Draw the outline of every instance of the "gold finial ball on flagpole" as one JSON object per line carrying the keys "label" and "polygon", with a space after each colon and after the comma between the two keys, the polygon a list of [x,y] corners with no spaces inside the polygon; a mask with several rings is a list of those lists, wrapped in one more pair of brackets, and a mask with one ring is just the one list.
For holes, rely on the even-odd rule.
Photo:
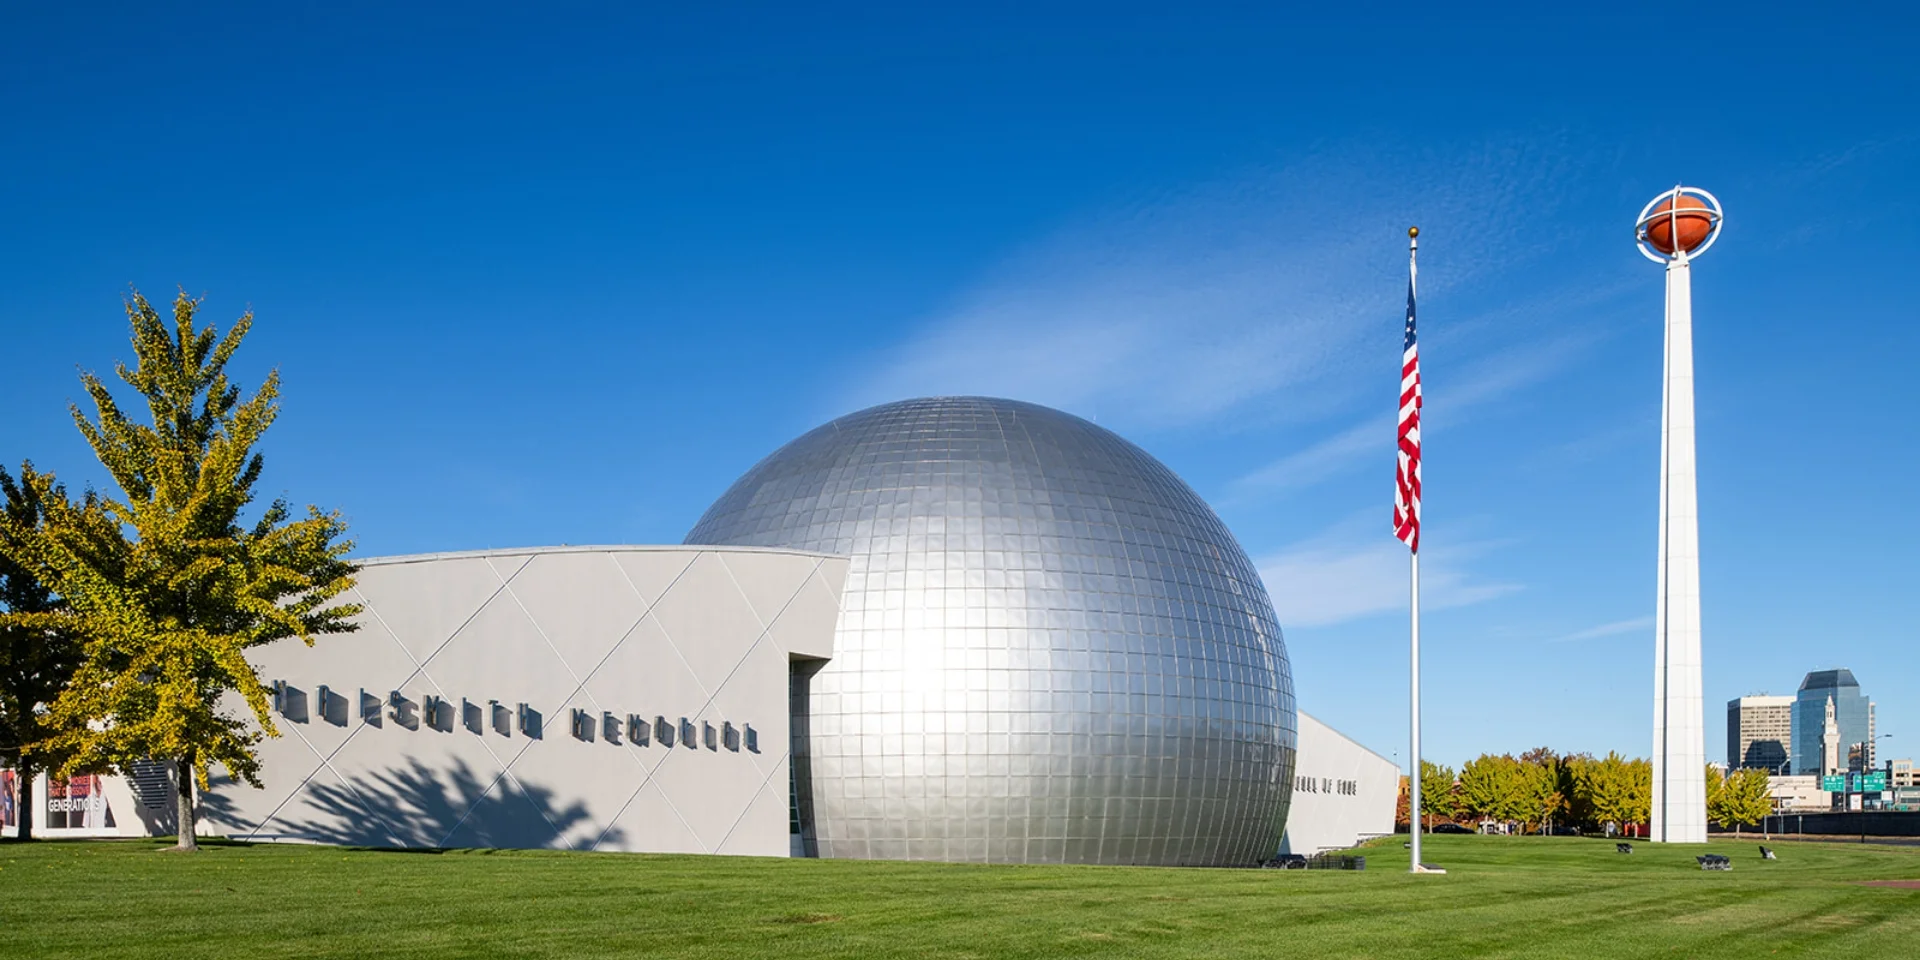
{"label": "gold finial ball on flagpole", "polygon": [[1410,239],[1416,239],[1419,234],[1419,228],[1416,226],[1411,226],[1408,231],[1408,235]]}

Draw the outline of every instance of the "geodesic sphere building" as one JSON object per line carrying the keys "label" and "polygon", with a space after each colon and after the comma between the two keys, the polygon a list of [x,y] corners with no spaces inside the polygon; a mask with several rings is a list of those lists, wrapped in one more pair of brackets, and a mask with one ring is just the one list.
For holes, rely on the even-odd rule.
{"label": "geodesic sphere building", "polygon": [[827,423],[772,453],[732,485],[687,534],[687,544],[782,547],[851,557],[831,659],[793,662],[793,826],[810,853],[830,857],[1045,863],[1246,865],[1275,854],[1286,822],[1295,766],[1296,714],[1287,651],[1269,597],[1252,563],[1214,512],[1166,466],[1113,432],[1055,409],[1007,400],[947,396],[880,405]]}

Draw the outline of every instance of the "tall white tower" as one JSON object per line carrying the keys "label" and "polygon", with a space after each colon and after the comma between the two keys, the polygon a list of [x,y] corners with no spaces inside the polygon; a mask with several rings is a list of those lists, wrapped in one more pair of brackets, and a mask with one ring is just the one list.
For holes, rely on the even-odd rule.
{"label": "tall white tower", "polygon": [[1635,226],[1641,253],[1666,266],[1665,353],[1655,651],[1654,734],[1652,757],[1651,838],[1657,842],[1706,842],[1704,710],[1701,669],[1701,638],[1690,277],[1690,261],[1717,240],[1722,220],[1721,204],[1710,194],[1697,188],[1678,186],[1649,202]]}
{"label": "tall white tower", "polygon": [[1826,701],[1822,733],[1822,775],[1835,775],[1844,771],[1840,740],[1841,738],[1837,722],[1834,698],[1830,695]]}

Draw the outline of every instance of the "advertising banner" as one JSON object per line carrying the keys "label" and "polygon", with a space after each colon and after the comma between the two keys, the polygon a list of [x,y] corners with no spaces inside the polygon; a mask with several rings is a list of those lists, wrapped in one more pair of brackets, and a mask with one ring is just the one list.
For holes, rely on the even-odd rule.
{"label": "advertising banner", "polygon": [[19,822],[18,814],[20,799],[17,795],[20,781],[15,771],[10,769],[0,769],[0,827],[16,827]]}
{"label": "advertising banner", "polygon": [[46,826],[51,829],[95,829],[114,828],[115,821],[102,790],[102,778],[97,775],[82,775],[64,780],[55,779],[48,782],[48,796]]}

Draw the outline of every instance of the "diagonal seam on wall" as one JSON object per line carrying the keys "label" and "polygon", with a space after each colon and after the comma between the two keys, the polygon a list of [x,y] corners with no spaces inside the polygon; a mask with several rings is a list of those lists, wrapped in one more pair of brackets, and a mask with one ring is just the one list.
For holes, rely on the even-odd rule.
{"label": "diagonal seam on wall", "polygon": [[[587,683],[624,644],[630,640],[635,630],[651,616],[659,600],[650,601],[639,589],[625,569],[616,561],[609,558],[609,561],[633,594],[643,604],[643,610],[635,619],[620,635],[618,640],[586,672],[584,677],[573,669],[572,665],[552,642],[545,629],[512,589],[510,583],[503,586],[505,590],[540,635],[550,650],[576,682],[574,689],[555,708],[556,712],[575,699],[583,696],[598,711],[604,711],[604,707],[587,687]],[[595,847],[606,835],[612,825],[650,781],[661,764],[649,768],[637,755],[633,755],[628,751],[622,751],[629,754],[630,758],[642,775],[638,784],[618,810],[608,821],[594,841]],[[501,774],[502,778],[510,780],[516,789],[526,792],[526,788],[512,769],[525,754],[528,747],[523,746],[522,750],[510,761],[506,765]],[[675,574],[674,578],[660,593],[660,600],[664,600],[691,568],[691,563]],[[442,840],[449,838],[470,818],[472,811],[478,807],[480,800],[476,801]],[[660,626],[662,636],[668,636],[670,648],[674,649],[676,656],[680,656],[684,665],[686,661],[666,633],[664,626]],[[541,810],[542,815],[554,830],[557,839],[560,834],[559,827]],[[698,679],[688,664],[687,671],[698,686]],[[674,813],[685,824],[684,818],[675,807]],[[488,792],[482,794],[482,799],[491,794],[494,788],[490,787]],[[662,759],[661,765],[671,759],[670,753],[668,757]],[[689,824],[688,831],[698,839]],[[705,688],[701,687],[702,694],[706,693]],[[527,565],[523,565],[519,570],[524,570]],[[671,800],[667,803],[672,807]]]}
{"label": "diagonal seam on wall", "polygon": [[[779,611],[762,628],[754,643],[748,646],[740,659],[733,666],[698,711],[703,714],[712,706],[718,695],[753,655],[756,649],[763,644],[771,644],[770,637],[773,625],[782,619],[794,601],[817,573],[823,560],[816,558],[814,564],[805,577],[801,578],[800,585],[781,607]],[[736,590],[747,605],[750,612],[752,608],[743,591],[722,557],[722,566],[727,569]],[[677,648],[677,642],[667,633],[670,644]],[[755,614],[756,621],[760,618]],[[662,629],[664,634],[665,629],[663,624]],[[789,741],[791,732],[789,728]]]}
{"label": "diagonal seam on wall", "polygon": [[[489,559],[485,567],[499,582],[498,586],[475,606],[446,637],[442,638],[422,659],[416,659],[370,601],[365,603],[366,608],[378,620],[390,639],[415,666],[415,671],[401,682],[401,687],[419,677],[424,678],[442,698],[448,692],[427,670],[427,665],[468,628],[479,615],[504,592],[511,596],[509,584],[532,560],[532,555],[523,555],[510,574],[503,576]],[[496,790],[512,765],[527,748],[523,743],[510,759],[503,759],[483,736],[480,744],[498,766],[498,772],[451,828],[436,841],[436,846],[443,845],[470,817],[473,810]],[[324,759],[323,763],[352,788],[352,782],[331,766],[332,759],[360,733],[357,729]],[[398,836],[389,827],[389,833],[398,841]],[[361,795],[355,787],[356,796]]]}
{"label": "diagonal seam on wall", "polygon": [[[398,639],[399,635],[388,625],[375,606],[362,594],[364,605],[385,628],[390,639],[401,648],[403,654],[416,665],[416,675],[454,638],[460,635],[501,592],[506,591],[510,577],[502,577],[489,561],[485,567],[500,581],[498,587],[484,599],[450,632],[420,658],[416,658]],[[520,565],[514,569],[513,576],[517,576],[532,558],[528,555],[522,557]]]}
{"label": "diagonal seam on wall", "polygon": [[[402,687],[417,676],[425,676],[444,695],[444,690],[425,673],[425,664],[453,638],[459,635],[485,607],[507,587],[507,578],[501,578],[498,569],[488,563],[487,568],[500,584],[426,654],[426,659],[416,658],[381,614],[371,598],[356,591],[365,610],[380,626],[387,640],[394,645],[415,669],[397,683]],[[333,765],[332,760],[355,739],[365,726],[362,722],[329,751],[323,752],[295,728],[289,727],[318,759],[319,764],[307,773],[296,787],[282,798],[248,836],[258,835],[260,829],[277,817],[280,811],[310,783],[316,773],[323,768],[331,772],[352,792],[356,799],[393,839],[398,839],[390,825],[373,813],[360,789]],[[530,557],[524,559],[514,571],[516,576]],[[354,704],[359,709],[363,704]]]}
{"label": "diagonal seam on wall", "polygon": [[[771,620],[763,621],[739,585],[737,578],[729,565],[716,554],[716,559],[720,559],[722,569],[725,570],[741,601],[756,621],[762,624],[760,632],[753,643],[746,648],[741,659],[737,661],[711,694],[701,685],[702,692],[706,697],[701,707],[695,712],[696,716],[705,714],[712,705],[719,693],[739,670],[752,656],[754,652],[760,645],[767,643],[773,624],[779,621],[794,601],[817,573],[822,561],[817,559],[804,577],[800,578],[800,584],[783,604],[779,612],[774,615]],[[610,821],[596,841],[596,845],[605,838],[607,831],[611,829],[613,824],[645,787],[655,779],[660,771],[667,763],[672,762],[674,755],[670,753],[650,770],[648,770],[640,785]],[[753,801],[764,788],[766,783],[780,770],[780,761],[785,760],[790,763],[790,743],[787,748],[775,762],[772,768],[764,774],[761,785],[743,808],[741,814],[720,841],[722,846],[751,809]],[[708,843],[691,824],[680,811],[667,790],[657,790],[659,795],[676,817],[708,854],[720,847]],[[669,647],[673,649],[687,668],[689,675],[695,678],[695,684],[699,685],[697,675],[679,651],[678,643],[656,617],[655,622],[668,641]],[[670,586],[661,592],[661,601],[664,601],[685,574],[685,569]],[[688,564],[687,570],[691,570],[692,564]]]}
{"label": "diagonal seam on wall", "polygon": [[[723,849],[727,842],[752,810],[754,802],[758,800],[760,795],[767,792],[768,786],[780,771],[780,764],[777,760],[772,770],[768,772],[739,816],[714,849]],[[791,765],[790,750],[780,758]]]}
{"label": "diagonal seam on wall", "polygon": [[289,725],[288,729],[310,752],[318,762],[272,809],[243,839],[252,839],[261,835],[263,829],[276,818],[281,811],[311,783],[318,772],[323,769],[333,773],[352,794],[365,813],[381,826],[390,839],[397,839],[389,823],[375,812],[358,787],[331,765],[330,759],[360,732],[359,728],[353,729],[331,753],[325,755],[295,727]]}
{"label": "diagonal seam on wall", "polygon": [[[503,781],[510,781],[513,787],[524,796],[527,792],[523,783],[512,774],[512,767],[524,756],[531,745],[531,741],[523,743],[510,759],[503,759],[493,749],[483,736],[481,740],[482,747],[501,765],[500,771],[486,789],[479,794],[448,831],[439,838],[435,845],[444,845],[471,817],[474,810],[498,789]],[[527,608],[525,604],[511,588],[511,581],[528,568],[534,558],[529,556],[516,568],[511,576],[503,579],[501,588],[488,598],[474,614],[468,618],[468,622],[503,592],[510,598],[562,666],[576,681],[575,688],[561,701],[561,707],[580,693],[584,683],[551,640],[545,629]],[[549,825],[557,839],[561,833],[561,829],[546,812],[536,805],[535,809]],[[446,691],[427,672],[423,664],[420,670],[443,696]],[[634,625],[630,625],[615,644],[615,649],[619,645],[645,615],[644,611]],[[644,604],[647,600],[634,589],[635,596]],[[628,588],[632,589],[630,579]]]}
{"label": "diagonal seam on wall", "polygon": [[[762,622],[760,633],[713,691],[694,715],[703,715],[711,708],[718,695],[727,685],[760,646],[764,644],[771,645],[770,636],[773,624],[778,622],[816,574],[823,560],[817,559],[804,577],[800,578],[799,585],[783,604],[781,608],[770,620],[762,621],[744,592],[730,566],[726,564],[723,557],[719,557],[722,567],[726,572],[740,599],[757,622]],[[763,776],[761,786],[748,801],[733,824],[723,836],[719,845],[709,845],[706,839],[693,829],[679,810],[666,790],[658,791],[663,799],[701,845],[709,854],[724,844],[752,808],[753,802],[771,777],[778,773],[781,759],[790,763],[790,743],[783,745],[783,752],[770,769]],[[678,643],[662,623],[660,628],[672,647],[677,651]],[[669,756],[649,774],[647,780],[651,781],[661,767],[671,760]],[[663,601],[666,594],[662,593]]]}

